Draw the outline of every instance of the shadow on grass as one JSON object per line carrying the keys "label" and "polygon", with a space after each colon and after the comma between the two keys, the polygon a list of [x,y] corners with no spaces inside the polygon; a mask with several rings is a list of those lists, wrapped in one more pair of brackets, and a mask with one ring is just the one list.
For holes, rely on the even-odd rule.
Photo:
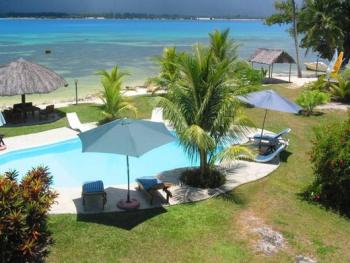
{"label": "shadow on grass", "polygon": [[245,206],[247,204],[247,200],[245,199],[243,195],[238,192],[234,190],[223,194],[218,197],[219,198],[225,201],[241,206]]}
{"label": "shadow on grass", "polygon": [[162,207],[157,208],[148,209],[125,212],[117,212],[94,214],[77,214],[77,221],[84,222],[94,223],[99,224],[121,228],[127,230],[131,230],[138,225],[143,223],[152,218],[167,212],[167,210]]}
{"label": "shadow on grass", "polygon": [[288,162],[288,158],[292,155],[292,153],[286,150],[286,151],[281,152],[280,155],[280,161],[286,163]]}

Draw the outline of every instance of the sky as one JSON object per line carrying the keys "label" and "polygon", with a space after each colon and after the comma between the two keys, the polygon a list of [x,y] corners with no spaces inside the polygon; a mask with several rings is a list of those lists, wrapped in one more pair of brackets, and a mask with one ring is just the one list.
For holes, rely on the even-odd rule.
{"label": "sky", "polygon": [[0,13],[11,12],[54,12],[77,13],[95,13],[110,12],[123,13],[127,12],[134,13],[163,14],[192,15],[214,16],[237,15],[261,17],[271,14],[274,10],[273,5],[274,0],[0,0]]}

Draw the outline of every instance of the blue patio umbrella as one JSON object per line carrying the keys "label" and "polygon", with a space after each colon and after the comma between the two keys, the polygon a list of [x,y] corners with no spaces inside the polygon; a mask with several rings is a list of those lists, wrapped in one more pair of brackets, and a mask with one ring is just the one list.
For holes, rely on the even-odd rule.
{"label": "blue patio umbrella", "polygon": [[272,90],[262,90],[264,91],[254,92],[250,93],[243,96],[238,96],[238,99],[245,103],[246,103],[255,107],[265,109],[265,113],[261,135],[262,138],[263,132],[264,130],[267,113],[268,110],[271,110],[296,114],[300,112],[303,109],[298,105],[284,97],[280,95],[276,92]]}
{"label": "blue patio umbrella", "polygon": [[121,120],[116,120],[88,131],[79,134],[79,137],[82,143],[82,152],[93,152],[108,153],[126,155],[128,184],[127,203],[130,203],[130,185],[129,162],[129,156],[138,157],[155,148],[175,140],[175,138],[168,130],[163,123],[142,120],[120,119]]}

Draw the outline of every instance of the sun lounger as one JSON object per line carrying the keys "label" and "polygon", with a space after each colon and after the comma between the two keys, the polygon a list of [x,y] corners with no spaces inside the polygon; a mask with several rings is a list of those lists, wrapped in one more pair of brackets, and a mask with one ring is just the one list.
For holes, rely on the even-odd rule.
{"label": "sun lounger", "polygon": [[168,189],[173,185],[170,183],[164,182],[159,179],[155,177],[143,177],[136,179],[137,184],[138,182],[138,189],[145,192],[146,194],[150,196],[150,203],[152,206],[154,198],[158,193],[159,190],[163,190],[166,194],[166,202],[169,203],[169,198],[172,197],[172,193]]}
{"label": "sun lounger", "polygon": [[256,142],[265,141],[266,141],[270,143],[276,144],[280,142],[281,140],[284,141],[283,136],[289,134],[291,130],[292,129],[288,128],[276,134],[272,133],[264,133],[262,137],[261,134],[256,134],[252,137],[248,139],[252,140]]}
{"label": "sun lounger", "polygon": [[70,128],[79,132],[83,132],[88,130],[89,128],[81,123],[76,113],[74,112],[70,113],[67,113],[66,115],[69,125]]}
{"label": "sun lounger", "polygon": [[286,149],[288,145],[284,143],[281,143],[278,147],[277,149],[266,155],[258,155],[255,159],[256,162],[261,163],[266,163],[271,161],[275,158],[282,152]]}
{"label": "sun lounger", "polygon": [[163,115],[163,108],[158,107],[153,109],[152,114],[151,121],[158,122],[164,122]]}
{"label": "sun lounger", "polygon": [[85,208],[86,201],[86,197],[91,196],[100,196],[102,200],[101,201],[102,207],[104,210],[104,207],[107,201],[106,194],[105,189],[104,191],[104,186],[102,181],[95,181],[91,182],[87,182],[83,184],[82,189],[82,193],[83,205]]}

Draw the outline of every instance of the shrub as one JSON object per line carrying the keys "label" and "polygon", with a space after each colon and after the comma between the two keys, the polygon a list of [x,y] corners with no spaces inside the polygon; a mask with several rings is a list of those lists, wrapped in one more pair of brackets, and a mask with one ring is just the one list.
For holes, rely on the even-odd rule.
{"label": "shrub", "polygon": [[332,83],[330,87],[330,91],[333,99],[335,100],[349,102],[350,100],[350,80],[348,80],[344,78],[340,75],[338,75],[337,78],[337,83]]}
{"label": "shrub", "polygon": [[316,177],[313,183],[306,192],[306,196],[311,200],[319,202],[327,207],[334,209],[350,217],[350,112],[348,120],[342,123],[336,123],[320,127],[315,132],[316,138],[313,143],[313,147],[311,153],[311,161],[313,165],[313,170]]}
{"label": "shrub", "polygon": [[304,114],[308,116],[312,114],[315,107],[322,104],[329,102],[330,98],[329,94],[315,90],[304,90],[299,96],[296,101],[303,109]]}
{"label": "shrub", "polygon": [[329,82],[326,75],[321,75],[317,80],[306,84],[304,87],[309,90],[316,90],[322,92],[328,92],[329,90],[330,83]]}
{"label": "shrub", "polygon": [[47,168],[39,167],[29,171],[20,183],[16,180],[17,176],[17,172],[8,172],[0,176],[0,262],[42,262],[47,252],[48,245],[52,242],[47,226],[47,220],[48,212],[57,195],[50,187],[52,183],[52,177],[49,173]]}
{"label": "shrub", "polygon": [[226,181],[226,176],[221,173],[217,170],[214,169],[210,171],[210,176],[205,177],[201,177],[200,174],[200,169],[190,169],[183,172],[180,178],[180,181],[185,184],[194,187],[205,188],[216,188],[222,186]]}

